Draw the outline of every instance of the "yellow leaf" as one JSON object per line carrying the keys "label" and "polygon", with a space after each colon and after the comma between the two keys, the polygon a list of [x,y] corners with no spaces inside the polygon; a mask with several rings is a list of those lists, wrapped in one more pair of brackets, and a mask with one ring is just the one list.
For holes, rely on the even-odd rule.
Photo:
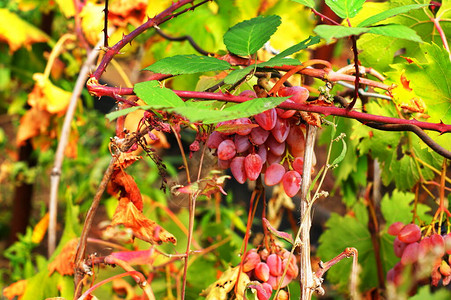
{"label": "yellow leaf", "polygon": [[52,114],[64,113],[65,112],[70,101],[71,96],[71,92],[66,91],[56,86],[47,78],[41,73],[36,73],[32,76],[36,83],[33,90],[29,95],[28,104],[33,107],[37,107],[43,110],[45,110]]}
{"label": "yellow leaf", "polygon": [[86,38],[90,44],[95,45],[99,39],[101,35],[104,25],[104,5],[94,3],[89,0],[83,8],[80,14],[82,19],[81,24],[83,32]]}
{"label": "yellow leaf", "polygon": [[75,14],[74,1],[72,0],[56,0],[56,2],[61,11],[67,19],[68,18],[73,17]]}
{"label": "yellow leaf", "polygon": [[37,28],[27,22],[23,20],[15,14],[11,12],[7,9],[0,9],[0,41],[4,41],[8,43],[11,53],[17,50],[23,46],[30,50],[31,44],[39,42],[46,42],[50,39],[46,34]]}
{"label": "yellow leaf", "polygon": [[[212,283],[206,290],[202,291],[201,296],[205,296],[207,300],[225,300],[229,299],[228,294],[234,287],[236,285],[239,271],[239,266],[227,269],[216,282]],[[247,274],[243,272],[241,272],[238,285],[237,294],[235,295],[237,300],[243,299],[243,295],[247,285],[250,281],[250,280]]]}
{"label": "yellow leaf", "polygon": [[10,300],[16,298],[14,297],[18,296],[20,300],[20,298],[24,293],[26,288],[27,280],[20,280],[16,282],[3,289],[3,296]]}
{"label": "yellow leaf", "polygon": [[49,221],[49,213],[46,213],[42,219],[37,223],[33,230],[32,237],[31,239],[33,243],[39,244],[42,240],[44,237],[48,227]]}

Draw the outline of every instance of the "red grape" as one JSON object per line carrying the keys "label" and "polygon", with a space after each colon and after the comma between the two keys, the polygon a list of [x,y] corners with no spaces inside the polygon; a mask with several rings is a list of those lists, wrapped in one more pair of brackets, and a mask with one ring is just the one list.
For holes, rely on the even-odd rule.
{"label": "red grape", "polygon": [[206,144],[207,146],[208,147],[212,149],[217,149],[219,145],[223,140],[224,142],[225,137],[223,134],[217,131],[213,131],[210,135],[208,139]]}
{"label": "red grape", "polygon": [[275,126],[271,131],[272,135],[273,135],[277,142],[282,143],[286,140],[287,136],[288,136],[290,127],[288,121],[285,119],[277,118],[277,121]]}
{"label": "red grape", "polygon": [[283,273],[283,265],[282,260],[277,254],[273,253],[274,254],[270,254],[267,259],[266,262],[269,268],[270,274],[274,276],[281,276]]}
{"label": "red grape", "polygon": [[263,262],[261,262],[257,264],[254,271],[255,276],[260,280],[264,282],[266,282],[268,279],[270,275],[270,270],[267,264]]}
{"label": "red grape", "polygon": [[222,160],[226,160],[231,159],[236,155],[236,149],[235,145],[233,141],[229,139],[227,139],[220,143],[218,147],[218,158]]}
{"label": "red grape", "polygon": [[451,254],[451,233],[450,233],[446,235],[445,235],[444,239],[445,243],[445,250],[447,254]]}
{"label": "red grape", "polygon": [[269,166],[266,170],[265,175],[265,184],[268,186],[272,186],[277,184],[281,182],[282,178],[286,171],[284,167],[281,164],[275,163]]}
{"label": "red grape", "polygon": [[[236,134],[244,136],[249,135],[253,127],[248,125],[250,125],[253,124],[251,120],[248,118],[239,118],[241,119],[236,119],[235,122],[238,126],[236,130]],[[256,124],[253,126],[257,126]],[[242,126],[239,126],[240,125]]]}
{"label": "red grape", "polygon": [[231,160],[224,160],[218,159],[218,167],[223,170],[225,170],[229,168],[230,166]]}
{"label": "red grape", "polygon": [[235,135],[234,140],[235,145],[237,154],[238,153],[242,153],[249,149],[251,145],[249,140],[247,136],[237,135]]}
{"label": "red grape", "polygon": [[246,181],[247,178],[245,170],[244,162],[245,158],[243,157],[237,157],[233,158],[230,164],[230,169],[232,173],[232,174],[237,181],[242,184]]}
{"label": "red grape", "polygon": [[261,157],[262,161],[262,163],[265,163],[267,160],[267,151],[265,145],[262,145],[261,147],[260,145],[257,151],[257,154]]}
{"label": "red grape", "polygon": [[396,222],[392,224],[391,224],[388,229],[388,234],[392,235],[393,236],[397,236],[402,228],[405,226],[402,222]]}
{"label": "red grape", "polygon": [[421,230],[419,226],[415,224],[406,224],[400,231],[398,235],[398,238],[402,241],[406,243],[411,243],[419,241],[421,237]]}
{"label": "red grape", "polygon": [[305,141],[304,143],[305,138],[304,137],[304,133],[301,127],[297,125],[294,125],[290,127],[289,135],[287,136],[286,143],[293,147],[300,147],[300,146],[304,147]]}
{"label": "red grape", "polygon": [[444,239],[441,235],[437,234],[433,234],[430,238],[432,243],[434,253],[435,253],[437,257],[442,257],[445,253],[445,243]]}
{"label": "red grape", "polygon": [[254,269],[257,265],[257,264],[261,262],[260,256],[257,252],[253,251],[248,251],[247,255],[245,257],[243,264],[243,272],[248,272]]}
{"label": "red grape", "polygon": [[305,103],[309,96],[309,92],[306,88],[299,86],[294,86],[292,87],[281,87],[278,92],[278,95],[282,97],[288,96],[292,96],[288,98],[296,103]]}
{"label": "red grape", "polygon": [[401,259],[401,263],[404,265],[412,264],[416,262],[418,260],[419,254],[419,244],[418,242],[414,242],[407,245],[404,250]]}
{"label": "red grape", "polygon": [[275,140],[275,139],[272,135],[270,136],[269,136],[265,143],[268,148],[270,152],[277,156],[282,156],[285,150],[285,143],[279,143],[279,142]]}
{"label": "red grape", "polygon": [[289,172],[285,173],[282,179],[283,189],[284,187],[285,192],[289,197],[293,197],[296,195],[300,188],[302,179],[299,173],[295,171],[287,171]]}
{"label": "red grape", "polygon": [[394,251],[395,255],[400,258],[401,258],[405,248],[406,248],[407,244],[401,241],[400,241],[398,237],[396,237],[393,243]]}
{"label": "red grape", "polygon": [[260,145],[264,143],[267,139],[270,133],[270,132],[260,127],[255,127],[257,128],[253,128],[251,132],[250,137],[251,142],[255,144],[256,145]]}
{"label": "red grape", "polygon": [[246,174],[248,179],[252,181],[257,179],[260,174],[263,164],[261,158],[258,154],[250,154],[245,158],[244,162],[244,166]]}
{"label": "red grape", "polygon": [[277,114],[275,108],[268,110],[254,116],[255,121],[264,129],[269,131],[270,130],[274,128],[277,120]]}
{"label": "red grape", "polygon": [[303,173],[304,157],[296,157],[293,162],[292,165],[293,169],[299,173],[301,176]]}

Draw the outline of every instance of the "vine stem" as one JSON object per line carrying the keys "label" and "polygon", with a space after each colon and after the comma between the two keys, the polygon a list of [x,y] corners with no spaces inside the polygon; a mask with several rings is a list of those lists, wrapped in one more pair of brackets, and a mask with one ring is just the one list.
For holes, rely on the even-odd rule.
{"label": "vine stem", "polygon": [[310,300],[313,294],[315,285],[311,264],[310,253],[310,240],[311,216],[309,206],[310,208],[310,199],[309,190],[311,182],[311,171],[313,163],[314,149],[317,127],[311,125],[307,125],[307,132],[305,148],[303,172],[300,196],[301,200],[300,205],[300,220],[301,224],[300,233],[300,238],[302,242],[300,246],[300,272],[301,300]]}
{"label": "vine stem", "polygon": [[[277,107],[283,109],[304,111],[320,113],[326,116],[331,115],[339,116],[347,118],[355,119],[363,123],[374,122],[385,124],[406,124],[415,125],[422,129],[436,131],[442,133],[447,133],[451,132],[451,124],[422,122],[414,119],[410,120],[395,118],[370,114],[333,106],[322,106],[309,104],[289,103],[282,103]],[[173,90],[179,97],[187,99],[208,100],[214,100],[238,103],[252,100],[253,99],[243,96],[235,96],[223,93],[201,92]],[[130,95],[134,94],[132,88],[123,88],[107,87],[98,85],[94,86],[92,84],[89,90],[97,96],[109,96],[121,94],[124,95]]]}
{"label": "vine stem", "polygon": [[58,190],[61,173],[62,164],[64,159],[64,152],[68,143],[71,130],[71,125],[78,101],[89,73],[91,67],[94,63],[99,51],[97,50],[101,45],[101,41],[96,45],[95,49],[90,52],[81,69],[73,90],[65,116],[62,129],[60,134],[60,138],[55,155],[54,165],[51,172],[50,179],[51,185],[50,189],[49,210],[48,244],[48,256],[50,257],[54,251],[56,246],[56,229],[57,219],[58,197]]}
{"label": "vine stem", "polygon": [[76,288],[74,294],[74,299],[78,299],[82,292],[82,288],[81,281],[84,275],[83,266],[82,260],[83,260],[85,255],[88,235],[90,231],[93,221],[95,214],[100,203],[101,198],[105,190],[114,170],[114,165],[117,159],[113,156],[98,188],[90,208],[86,216],[85,221],[76,252],[74,264],[75,264],[74,285]]}

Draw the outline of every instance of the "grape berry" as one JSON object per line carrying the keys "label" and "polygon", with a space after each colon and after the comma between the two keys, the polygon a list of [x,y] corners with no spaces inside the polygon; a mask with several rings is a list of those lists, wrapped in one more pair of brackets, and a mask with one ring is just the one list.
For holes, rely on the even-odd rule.
{"label": "grape berry", "polygon": [[388,229],[388,233],[396,237],[393,244],[395,255],[401,259],[387,274],[387,280],[394,283],[397,286],[404,284],[402,274],[408,265],[414,267],[410,269],[417,272],[417,280],[423,279],[422,274],[430,275],[432,285],[437,286],[441,280],[444,286],[448,285],[451,281],[451,233],[443,236],[439,234],[433,234],[429,236],[422,236],[420,227],[415,224],[409,224],[405,225],[400,222],[394,222]]}
{"label": "grape berry", "polygon": [[282,278],[285,268],[287,268],[287,271],[281,283],[281,289],[285,288],[293,279],[297,277],[299,271],[295,256],[285,249],[283,248],[279,248],[272,253],[269,253],[267,249],[251,249],[245,254],[242,269],[249,277],[251,281],[256,281],[260,282],[265,290],[265,292],[257,293],[257,298],[260,300],[266,300],[270,298],[273,290],[277,290],[279,284]]}
{"label": "grape berry", "polygon": [[[303,169],[304,141],[305,126],[298,124],[299,116],[295,116],[296,112],[273,108],[256,115],[252,118],[243,118],[217,123],[216,131],[212,132],[207,141],[207,146],[211,149],[215,149],[218,157],[218,166],[222,169],[230,168],[232,174],[239,183],[243,183],[248,179],[252,181],[256,180],[261,173],[265,174],[264,181],[266,185],[271,186],[281,183],[286,194],[290,197],[294,197],[300,189]],[[309,95],[308,90],[302,87],[292,87],[288,88],[282,87],[279,91],[279,96],[291,96],[286,102],[305,103]],[[244,91],[242,95],[257,97],[252,91]]]}

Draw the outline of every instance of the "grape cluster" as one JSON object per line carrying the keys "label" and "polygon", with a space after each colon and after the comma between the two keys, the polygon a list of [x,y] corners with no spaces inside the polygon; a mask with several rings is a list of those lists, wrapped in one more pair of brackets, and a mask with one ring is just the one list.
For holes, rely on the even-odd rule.
{"label": "grape cluster", "polygon": [[387,276],[387,280],[392,282],[397,286],[402,285],[402,273],[407,265],[413,266],[413,269],[420,272],[416,279],[422,279],[421,270],[426,267],[426,274],[431,275],[431,284],[437,286],[442,279],[442,285],[448,285],[451,281],[451,233],[443,236],[439,234],[433,234],[429,236],[422,236],[420,227],[415,224],[408,224],[406,225],[401,222],[395,222],[388,228],[388,233],[396,237],[393,244],[395,255],[402,259],[393,268],[388,271]]}
{"label": "grape cluster", "polygon": [[[223,169],[230,169],[234,177],[239,183],[243,183],[248,179],[252,181],[256,180],[261,173],[265,174],[264,181],[267,186],[271,186],[282,183],[285,193],[290,197],[296,196],[301,186],[301,177],[303,170],[304,140],[304,125],[299,124],[299,117],[295,117],[296,111],[274,108],[256,115],[251,118],[242,118],[219,123],[217,125],[216,131],[212,132],[207,142],[207,146],[212,149],[216,149],[216,153],[218,157],[218,166]],[[306,88],[297,86],[295,87],[281,88],[278,96],[292,96],[285,102],[303,103],[307,100],[309,93]],[[257,97],[254,91],[245,91],[239,95]]]}
{"label": "grape cluster", "polygon": [[271,254],[267,249],[258,250],[254,249],[249,250],[244,257],[242,271],[246,273],[252,281],[256,281],[260,282],[263,289],[257,289],[257,298],[260,300],[265,300],[269,299],[274,289],[277,290],[279,283],[282,279],[285,268],[288,268],[282,282],[280,287],[283,288],[287,286],[293,279],[297,277],[299,269],[298,268],[295,256],[285,249],[284,248],[280,248]]}

